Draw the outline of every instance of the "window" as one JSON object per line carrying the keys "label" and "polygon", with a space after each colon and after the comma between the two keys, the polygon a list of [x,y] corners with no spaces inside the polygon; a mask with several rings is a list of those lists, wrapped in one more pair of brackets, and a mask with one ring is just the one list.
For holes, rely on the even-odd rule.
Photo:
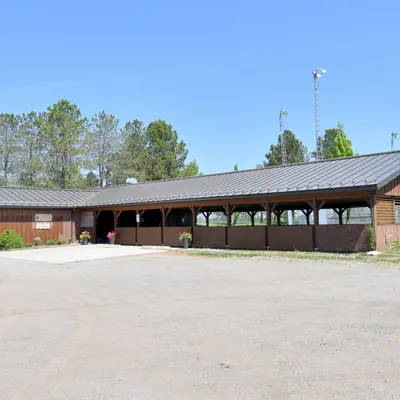
{"label": "window", "polygon": [[93,213],[92,211],[88,211],[86,212],[82,212],[81,217],[81,227],[86,227],[86,228],[90,227],[94,227],[94,218]]}
{"label": "window", "polygon": [[400,201],[395,201],[394,207],[395,221],[396,224],[400,224]]}

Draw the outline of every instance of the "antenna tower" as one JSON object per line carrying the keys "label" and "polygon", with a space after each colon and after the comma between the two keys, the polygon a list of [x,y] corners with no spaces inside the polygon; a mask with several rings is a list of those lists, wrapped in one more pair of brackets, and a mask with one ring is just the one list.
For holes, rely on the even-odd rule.
{"label": "antenna tower", "polygon": [[319,85],[319,80],[326,71],[325,69],[318,68],[312,73],[314,80],[314,101],[315,115],[315,119],[316,153],[316,160],[322,160],[323,158],[322,143],[320,139],[320,126],[319,103],[318,93]]}
{"label": "antenna tower", "polygon": [[391,135],[391,151],[394,151],[394,139],[397,139],[399,134],[396,132],[392,132]]}
{"label": "antenna tower", "polygon": [[283,116],[287,116],[288,114],[289,113],[285,110],[281,110],[280,113],[279,119],[280,125],[280,131],[281,145],[282,161],[282,165],[286,165],[287,163],[287,152],[285,140],[284,131]]}

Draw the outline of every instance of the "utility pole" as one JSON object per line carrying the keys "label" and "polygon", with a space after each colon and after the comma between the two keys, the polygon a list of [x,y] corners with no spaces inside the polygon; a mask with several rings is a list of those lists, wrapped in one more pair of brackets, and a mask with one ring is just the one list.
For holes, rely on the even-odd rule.
{"label": "utility pole", "polygon": [[280,125],[280,132],[282,160],[282,165],[286,165],[287,163],[287,152],[285,139],[284,135],[284,131],[283,116],[287,116],[288,114],[289,113],[285,110],[281,110],[280,113],[279,119]]}
{"label": "utility pole", "polygon": [[323,153],[322,144],[320,138],[320,126],[319,103],[318,94],[319,84],[319,80],[326,71],[325,69],[318,68],[312,73],[314,80],[314,97],[315,119],[315,125],[316,147],[316,156],[317,160],[323,160]]}
{"label": "utility pole", "polygon": [[391,135],[391,151],[394,151],[394,140],[397,139],[399,134],[396,132],[392,132]]}

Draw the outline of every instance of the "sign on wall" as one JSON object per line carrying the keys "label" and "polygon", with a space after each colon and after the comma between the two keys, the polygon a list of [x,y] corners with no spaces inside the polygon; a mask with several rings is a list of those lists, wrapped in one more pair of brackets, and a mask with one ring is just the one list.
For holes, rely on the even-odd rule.
{"label": "sign on wall", "polygon": [[94,216],[92,211],[87,211],[89,212],[82,212],[81,215],[81,227],[87,227],[85,228],[94,227]]}
{"label": "sign on wall", "polygon": [[49,222],[36,222],[36,230],[50,230],[51,226],[51,223]]}
{"label": "sign on wall", "polygon": [[52,220],[52,214],[35,214],[35,221],[38,222],[51,222]]}

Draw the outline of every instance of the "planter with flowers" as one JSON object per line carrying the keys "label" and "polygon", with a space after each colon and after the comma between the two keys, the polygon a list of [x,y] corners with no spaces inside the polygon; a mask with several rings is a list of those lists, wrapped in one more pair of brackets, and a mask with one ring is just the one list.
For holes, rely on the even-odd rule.
{"label": "planter with flowers", "polygon": [[107,237],[109,241],[109,244],[115,245],[116,233],[115,231],[110,231],[112,232],[108,232]]}
{"label": "planter with flowers", "polygon": [[188,232],[179,232],[179,240],[183,242],[182,243],[184,249],[188,249],[189,247],[189,242],[192,241],[192,234]]}
{"label": "planter with flowers", "polygon": [[83,231],[80,235],[81,244],[84,245],[88,245],[89,241],[89,240],[91,237],[89,232],[87,231]]}

